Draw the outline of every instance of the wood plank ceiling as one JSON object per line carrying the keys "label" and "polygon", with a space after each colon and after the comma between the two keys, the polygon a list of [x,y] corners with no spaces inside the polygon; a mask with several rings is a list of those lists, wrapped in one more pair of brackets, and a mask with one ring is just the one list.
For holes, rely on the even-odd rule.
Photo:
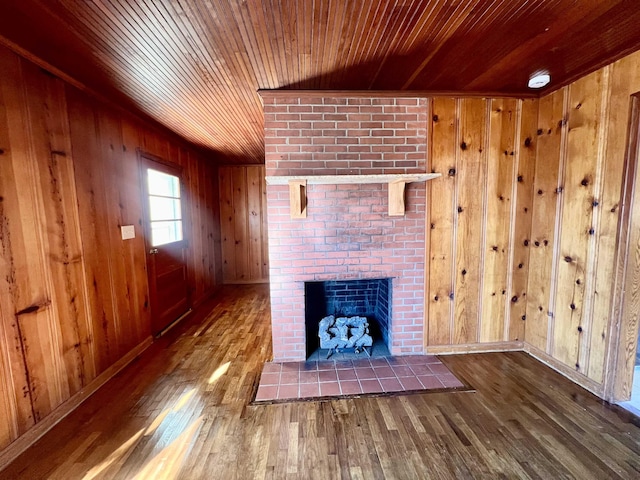
{"label": "wood plank ceiling", "polygon": [[0,36],[7,45],[37,57],[112,100],[153,118],[197,145],[218,153],[223,163],[262,163],[264,158],[262,108],[257,89],[333,89],[417,90],[530,94],[526,86],[530,74],[545,69],[554,78],[549,91],[640,47],[640,4],[627,0],[269,0],[4,0],[0,4]]}

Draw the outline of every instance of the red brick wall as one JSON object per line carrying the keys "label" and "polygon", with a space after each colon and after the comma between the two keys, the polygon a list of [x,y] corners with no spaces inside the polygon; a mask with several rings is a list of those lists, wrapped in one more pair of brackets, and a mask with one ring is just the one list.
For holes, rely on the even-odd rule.
{"label": "red brick wall", "polygon": [[[267,186],[267,197],[274,359],[279,360],[303,360],[305,356],[304,281],[393,277],[392,310],[390,337],[392,355],[421,353],[423,349],[426,187],[424,183],[407,184],[405,217],[388,217],[387,184],[355,185],[309,185],[307,189],[307,219],[291,219],[289,215],[289,195],[287,186]],[[411,173],[426,172],[426,150],[427,100],[422,98],[284,98],[265,95],[265,115],[266,175],[308,175]]]}

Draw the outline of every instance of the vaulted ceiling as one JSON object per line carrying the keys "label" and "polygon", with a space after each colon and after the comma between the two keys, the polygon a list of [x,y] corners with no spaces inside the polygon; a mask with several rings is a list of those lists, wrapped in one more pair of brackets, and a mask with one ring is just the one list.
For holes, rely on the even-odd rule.
{"label": "vaulted ceiling", "polygon": [[483,92],[529,95],[527,80],[534,72],[548,71],[553,79],[547,91],[585,74],[640,47],[640,3],[630,0],[177,0],[4,0],[0,1],[0,38],[15,50],[31,54],[115,102],[149,116],[198,145],[216,152],[221,162],[261,163],[264,156],[262,106],[257,89],[392,90]]}

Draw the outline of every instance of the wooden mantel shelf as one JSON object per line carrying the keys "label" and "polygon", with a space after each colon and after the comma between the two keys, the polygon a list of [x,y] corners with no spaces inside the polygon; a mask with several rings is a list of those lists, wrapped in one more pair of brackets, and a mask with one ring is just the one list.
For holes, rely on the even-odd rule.
{"label": "wooden mantel shelf", "polygon": [[441,173],[426,173],[422,174],[390,174],[368,175],[321,175],[317,176],[311,175],[287,176],[266,176],[266,182],[270,185],[289,185],[290,201],[290,218],[306,218],[306,188],[307,184],[364,184],[385,183],[389,184],[389,206],[388,215],[393,216],[403,216],[405,212],[404,192],[406,183],[422,182],[440,177]]}

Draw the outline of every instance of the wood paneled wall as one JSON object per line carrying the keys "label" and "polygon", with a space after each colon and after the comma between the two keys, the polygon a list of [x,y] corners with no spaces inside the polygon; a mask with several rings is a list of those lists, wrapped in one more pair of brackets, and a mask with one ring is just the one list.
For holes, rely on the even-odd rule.
{"label": "wood paneled wall", "polygon": [[[209,295],[220,276],[219,213],[216,171],[202,155],[172,135],[156,130],[121,112],[101,104],[2,47],[0,55],[0,249],[0,450],[52,415],[52,411],[79,392],[90,390],[93,381],[151,336],[141,210],[141,197],[137,153],[138,148],[183,166],[189,201],[189,287],[195,304]],[[135,225],[136,239],[122,241],[119,226],[129,224]]]}
{"label": "wood paneled wall", "polygon": [[[633,54],[537,100],[461,98],[437,98],[433,99],[431,170],[443,173],[444,178],[430,183],[430,204],[429,274],[426,288],[428,334],[425,343],[429,352],[446,352],[517,348],[522,347],[601,396],[623,398],[629,395],[637,333],[632,327],[623,332],[619,352],[608,351],[617,341],[617,322],[621,315],[636,316],[640,313],[635,301],[624,297],[636,287],[637,272],[632,268],[623,279],[617,258],[619,225],[631,95],[640,91],[640,53]],[[618,297],[614,298],[616,278],[629,286],[619,285]],[[616,382],[606,393],[604,380]],[[634,209],[640,197],[629,195]],[[613,381],[616,355],[619,373]],[[629,248],[636,248],[632,235]]]}
{"label": "wood paneled wall", "polygon": [[498,342],[514,342],[514,346],[524,341],[524,321],[527,285],[528,253],[526,248],[531,226],[530,204],[535,163],[537,100],[462,98],[435,97],[432,108],[431,170],[444,174],[442,178],[429,183],[430,197],[428,205],[430,222],[429,269],[426,291],[428,333],[424,341],[428,351],[463,351],[479,344],[494,344]]}
{"label": "wood paneled wall", "polygon": [[253,166],[231,166],[219,167],[220,206],[221,212],[222,265],[224,283],[252,283],[267,282],[269,275],[267,226],[265,169],[264,164]]}
{"label": "wood paneled wall", "polygon": [[538,145],[533,202],[533,225],[531,237],[526,330],[525,340],[532,353],[573,371],[578,379],[597,392],[601,392],[606,373],[608,348],[616,317],[612,311],[616,258],[616,246],[631,95],[640,91],[640,52],[616,62],[540,99],[540,111],[537,130]]}

